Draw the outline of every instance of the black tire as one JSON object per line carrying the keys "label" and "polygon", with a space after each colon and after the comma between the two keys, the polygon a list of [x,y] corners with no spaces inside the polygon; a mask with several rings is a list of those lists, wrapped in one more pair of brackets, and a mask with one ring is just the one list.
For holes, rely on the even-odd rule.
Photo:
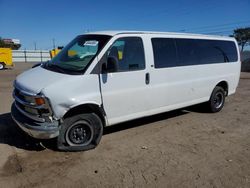
{"label": "black tire", "polygon": [[5,68],[5,63],[0,62],[0,70],[6,69]]}
{"label": "black tire", "polygon": [[92,113],[87,113],[85,114],[81,114],[66,118],[61,126],[60,134],[57,138],[57,147],[59,150],[66,151],[81,151],[93,149],[98,145],[101,139],[103,132],[103,127],[102,122],[98,116],[96,114]]}
{"label": "black tire", "polygon": [[219,112],[223,108],[225,101],[225,91],[222,87],[218,86],[216,86],[213,91],[211,95],[210,99],[207,104],[208,106],[209,111],[213,113]]}

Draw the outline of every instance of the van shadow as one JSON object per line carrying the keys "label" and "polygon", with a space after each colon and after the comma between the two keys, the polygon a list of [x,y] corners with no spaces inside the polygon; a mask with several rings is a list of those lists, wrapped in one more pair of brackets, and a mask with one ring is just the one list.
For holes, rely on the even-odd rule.
{"label": "van shadow", "polygon": [[[10,113],[6,113],[4,114],[0,114],[0,144],[6,144],[17,148],[26,150],[31,151],[41,151],[47,148],[53,150],[57,151],[55,144],[55,139],[47,140],[41,140],[35,139],[29,136],[20,129],[13,120]],[[110,134],[128,129],[142,126],[148,124],[153,123],[164,120],[177,117],[192,112],[207,113],[201,105],[196,105],[187,108],[176,110],[155,115],[149,116],[119,124],[104,128],[104,135]]]}
{"label": "van shadow", "polygon": [[200,113],[210,113],[208,109],[207,107],[206,109],[205,103],[201,103],[203,104],[199,104],[183,108],[171,111],[158,114],[130,121],[123,123],[118,124],[113,126],[107,127],[104,130],[104,134],[109,134],[136,127],[143,126],[143,125],[152,123],[177,117],[191,112]]}
{"label": "van shadow", "polygon": [[16,124],[12,119],[11,115],[10,113],[6,113],[4,114],[0,114],[0,144],[6,144],[18,148],[26,150],[35,151],[40,151],[45,149],[40,143],[40,141],[32,138],[24,133]]}
{"label": "van shadow", "polygon": [[184,108],[183,107],[183,111],[188,112],[204,113],[210,113],[209,108],[205,105],[207,105],[206,103],[202,103],[200,104],[199,104],[191,106]]}
{"label": "van shadow", "polygon": [[180,110],[169,111],[171,112],[166,112],[150,116],[141,118],[118,124],[108,127],[107,126],[104,130],[104,135],[106,134],[110,134],[116,132],[122,131],[128,129],[142,126],[148,124],[153,123],[164,120],[187,114],[189,112],[182,109],[178,109]]}

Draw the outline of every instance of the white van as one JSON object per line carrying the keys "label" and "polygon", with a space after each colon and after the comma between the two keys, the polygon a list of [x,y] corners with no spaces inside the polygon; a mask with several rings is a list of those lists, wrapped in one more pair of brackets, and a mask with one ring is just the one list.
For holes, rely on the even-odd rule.
{"label": "white van", "polygon": [[12,114],[13,118],[20,128],[33,137],[41,139],[48,139],[57,137],[57,145],[60,150],[85,150],[93,148],[99,143],[103,132],[103,127],[112,125],[134,119],[206,102],[206,107],[212,112],[217,112],[222,109],[226,96],[235,93],[239,80],[241,67],[237,42],[234,38],[227,37],[174,33],[144,32],[122,32],[111,31],[107,32],[95,32],[78,36],[71,42],[55,57],[50,61],[25,72],[18,76],[13,84],[15,88],[13,94],[15,101],[12,106]]}

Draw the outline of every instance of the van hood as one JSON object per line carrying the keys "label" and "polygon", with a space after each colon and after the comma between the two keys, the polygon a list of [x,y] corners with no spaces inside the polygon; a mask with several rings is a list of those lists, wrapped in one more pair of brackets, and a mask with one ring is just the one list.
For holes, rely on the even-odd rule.
{"label": "van hood", "polygon": [[19,88],[25,91],[33,94],[37,94],[41,92],[41,90],[50,85],[60,81],[61,82],[66,79],[68,79],[73,76],[65,74],[54,72],[43,68],[39,66],[26,71],[21,74],[17,77],[15,81],[15,85]]}

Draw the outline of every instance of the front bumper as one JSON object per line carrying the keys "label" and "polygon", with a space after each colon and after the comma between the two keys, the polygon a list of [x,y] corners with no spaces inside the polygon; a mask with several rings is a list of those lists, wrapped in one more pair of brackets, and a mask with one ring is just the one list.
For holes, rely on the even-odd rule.
{"label": "front bumper", "polygon": [[11,109],[11,114],[13,119],[22,130],[31,136],[38,139],[49,139],[57,137],[59,134],[60,127],[58,121],[50,122],[51,123],[45,122],[39,122],[31,119],[25,116],[21,113],[18,110],[15,105],[15,103],[13,103]]}

